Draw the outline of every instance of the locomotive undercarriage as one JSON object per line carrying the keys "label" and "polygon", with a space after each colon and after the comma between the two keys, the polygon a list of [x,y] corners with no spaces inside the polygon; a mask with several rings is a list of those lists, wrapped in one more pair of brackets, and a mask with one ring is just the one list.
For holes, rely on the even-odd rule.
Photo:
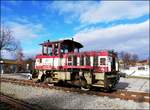
{"label": "locomotive undercarriage", "polygon": [[101,73],[94,73],[93,71],[89,70],[90,71],[85,70],[71,69],[67,69],[69,70],[62,71],[50,70],[42,71],[42,70],[37,73],[39,73],[38,77],[38,81],[41,82],[50,83],[54,83],[63,82],[77,86],[81,86],[80,87],[89,89],[93,86],[97,87],[101,87],[105,89],[106,90],[110,90],[115,87],[119,80],[119,78],[118,74],[115,73],[117,72]]}

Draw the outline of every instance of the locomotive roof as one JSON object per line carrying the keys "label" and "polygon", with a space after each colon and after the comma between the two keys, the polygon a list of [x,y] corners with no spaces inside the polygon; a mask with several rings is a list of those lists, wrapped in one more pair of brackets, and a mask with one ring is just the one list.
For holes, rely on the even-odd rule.
{"label": "locomotive roof", "polygon": [[59,43],[64,44],[69,46],[73,46],[72,45],[76,48],[82,48],[84,46],[82,44],[73,40],[67,39],[63,40],[54,41],[50,42],[49,40],[46,42],[40,44],[40,45],[49,46],[51,47],[53,43],[54,44]]}

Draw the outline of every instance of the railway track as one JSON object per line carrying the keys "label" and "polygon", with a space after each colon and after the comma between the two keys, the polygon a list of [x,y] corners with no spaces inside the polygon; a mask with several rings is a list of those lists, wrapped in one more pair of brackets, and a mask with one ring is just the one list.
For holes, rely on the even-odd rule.
{"label": "railway track", "polygon": [[76,92],[82,94],[86,94],[100,96],[104,96],[112,98],[117,98],[125,100],[132,100],[136,102],[146,102],[150,103],[150,93],[138,92],[129,91],[125,90],[115,90],[109,93],[102,92],[98,91],[91,91],[93,90],[88,91],[84,91],[79,88],[68,87],[52,86],[47,85],[49,84],[39,83],[35,83],[34,81],[30,80],[21,80],[9,78],[1,78],[1,82],[8,82],[20,85],[24,85],[36,87],[48,88],[51,89],[62,90],[68,92]]}
{"label": "railway track", "polygon": [[[6,107],[2,109],[0,110],[4,110],[3,109],[6,110],[6,109],[9,110],[43,110],[39,108],[38,108],[27,103],[20,100],[18,100],[8,96],[1,93],[0,98],[0,100],[1,98],[0,103],[4,103],[7,104],[7,107]],[[5,104],[4,106],[6,106]]]}

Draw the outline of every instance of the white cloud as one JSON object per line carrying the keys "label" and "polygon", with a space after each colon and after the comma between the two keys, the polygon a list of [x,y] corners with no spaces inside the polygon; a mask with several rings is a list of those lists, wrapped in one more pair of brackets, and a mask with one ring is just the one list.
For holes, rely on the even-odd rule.
{"label": "white cloud", "polygon": [[11,8],[7,7],[9,6],[1,5],[0,10],[1,8],[1,13],[6,13],[8,10],[8,12],[12,11]]}
{"label": "white cloud", "polygon": [[8,2],[12,5],[16,6],[21,4],[23,1],[11,0],[7,1],[2,1],[4,2]]}
{"label": "white cloud", "polygon": [[36,48],[38,49],[32,48],[31,49],[25,50],[23,51],[25,58],[31,57],[35,57],[37,54],[41,54],[42,48]]}
{"label": "white cloud", "polygon": [[87,1],[89,2],[83,1],[76,1],[78,2],[74,1],[66,1],[68,2],[64,1],[54,1],[53,3],[49,4],[48,3],[47,10],[48,10],[52,11],[53,9],[58,11],[59,15],[63,15],[67,14],[69,15],[64,16],[67,23],[68,22],[70,23],[71,21],[78,20],[75,18],[78,18],[82,14],[88,10],[90,6],[90,4],[94,4],[92,5],[93,7],[95,2],[93,2]]}
{"label": "white cloud", "polygon": [[52,8],[59,11],[59,14],[63,15],[64,14],[69,14],[66,18],[66,19],[70,18],[75,19],[80,19],[78,20],[82,23],[94,23],[103,22],[107,22],[115,20],[124,19],[130,19],[139,17],[149,13],[149,1],[109,1],[93,2],[89,1],[71,2],[63,2],[65,1],[60,2],[56,1],[57,2],[54,2],[50,5],[51,7]]}
{"label": "white cloud", "polygon": [[14,53],[6,51],[7,50],[2,50],[2,58],[7,59],[14,59],[14,55],[15,57]]}
{"label": "white cloud", "polygon": [[60,40],[65,40],[69,39],[72,40],[72,38],[70,37],[65,37],[57,39]]}
{"label": "white cloud", "polygon": [[44,28],[42,24],[36,24],[28,22],[27,21],[24,23],[15,22],[11,21],[12,22],[7,22],[7,24],[10,28],[13,33],[13,35],[16,39],[21,40],[30,39],[30,40],[39,36],[39,34],[37,33],[44,31]]}
{"label": "white cloud", "polygon": [[[5,25],[9,27],[12,32],[12,34],[15,39],[20,41],[21,45],[22,49],[23,47],[23,52],[25,55],[26,56],[33,56],[38,53],[39,53],[39,50],[32,47],[36,44],[33,44],[33,39],[35,42],[35,40],[39,38],[39,39],[44,36],[50,36],[49,33],[46,33],[46,29],[44,28],[42,24],[38,24],[32,23],[26,19],[22,19],[24,20],[20,22],[21,18],[16,18],[16,20],[14,21],[9,21],[5,22]],[[8,52],[4,51],[3,53],[3,57],[6,58],[14,59],[14,57],[13,53]],[[27,49],[30,45],[32,48]]]}
{"label": "white cloud", "polygon": [[74,39],[84,44],[85,48],[85,50],[91,50],[110,49],[114,49],[118,51],[127,51],[134,52],[138,54],[143,52],[143,56],[145,53],[148,57],[149,45],[149,20],[146,21],[142,23],[136,24],[135,24],[117,25],[117,26],[106,28],[88,28],[81,31],[77,33],[72,37],[76,38]]}
{"label": "white cloud", "polygon": [[132,1],[134,2],[128,1],[104,1],[98,5],[96,6],[98,7],[93,7],[89,10],[83,14],[81,14],[80,18],[81,22],[88,22],[95,23],[105,21],[111,21],[121,19],[127,18],[130,19],[139,17],[149,13],[149,7],[148,2],[138,1],[139,2]]}
{"label": "white cloud", "polygon": [[[24,58],[24,59],[33,57],[34,59],[36,55],[41,53],[41,48],[39,48],[37,49],[23,50]],[[9,52],[5,50],[3,50],[2,53],[2,58],[7,59],[16,59],[16,57],[15,52]]]}
{"label": "white cloud", "polygon": [[[149,20],[146,20],[148,21],[138,24],[132,24],[118,25],[113,27],[105,28],[96,28],[92,27],[90,28],[86,28],[83,30],[77,33],[75,36],[76,39],[85,42],[83,41],[87,41],[87,39],[91,41],[98,39],[96,38],[109,39],[118,37],[123,38],[125,37],[123,36],[127,36],[124,38],[128,38],[127,39],[131,37],[135,32],[136,30],[136,33],[141,35],[141,34],[143,34],[142,36],[145,37],[143,36],[146,34],[148,33],[149,24],[148,26]],[[143,31],[143,33],[142,33],[139,32]],[[136,37],[140,37],[139,35]]]}
{"label": "white cloud", "polygon": [[71,1],[67,1],[69,2],[63,1],[55,1],[50,5],[48,5],[48,10],[49,8],[52,9],[50,8],[58,10],[57,9],[59,10],[59,14],[69,13],[73,13],[72,12],[77,15],[80,15],[78,14],[82,13],[88,9],[87,5],[88,7],[90,3],[93,3],[91,2],[87,2],[77,1],[79,2]]}

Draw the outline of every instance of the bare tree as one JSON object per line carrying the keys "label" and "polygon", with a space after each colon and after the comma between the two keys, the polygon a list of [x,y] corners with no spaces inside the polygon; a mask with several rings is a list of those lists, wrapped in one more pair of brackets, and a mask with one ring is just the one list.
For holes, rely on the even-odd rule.
{"label": "bare tree", "polygon": [[138,60],[138,55],[137,54],[133,54],[131,58],[131,65],[134,66],[135,66]]}
{"label": "bare tree", "polygon": [[126,67],[130,65],[131,55],[130,53],[125,53],[123,60],[124,62]]}
{"label": "bare tree", "polygon": [[120,54],[120,59],[123,61],[124,67],[125,68],[130,65],[131,58],[131,54],[127,52],[123,52],[123,50]]}
{"label": "bare tree", "polygon": [[23,71],[24,70],[23,66],[24,68],[24,59],[23,61],[24,56],[21,46],[18,48],[17,49],[15,52],[15,58],[17,62],[17,70],[18,68],[17,72]]}
{"label": "bare tree", "polygon": [[119,54],[119,59],[122,60],[123,60],[123,59],[125,52],[123,51],[122,50]]}
{"label": "bare tree", "polygon": [[2,57],[2,50],[5,50],[11,52],[11,51],[15,51],[17,48],[17,44],[15,39],[12,35],[12,31],[7,27],[3,25],[1,25],[1,27],[0,34],[1,32],[0,37],[0,60]]}
{"label": "bare tree", "polygon": [[23,53],[22,49],[17,49],[16,52],[16,60],[19,62],[23,61],[24,54]]}
{"label": "bare tree", "polygon": [[127,66],[133,65],[131,66],[135,66],[138,60],[138,55],[137,54],[133,54],[126,52],[122,52],[124,51],[120,52],[119,56],[120,54],[120,58],[123,62],[124,66],[125,69]]}
{"label": "bare tree", "polygon": [[26,63],[29,65],[28,70],[31,72],[32,71],[34,66],[35,60],[33,57],[30,57],[26,59]]}

